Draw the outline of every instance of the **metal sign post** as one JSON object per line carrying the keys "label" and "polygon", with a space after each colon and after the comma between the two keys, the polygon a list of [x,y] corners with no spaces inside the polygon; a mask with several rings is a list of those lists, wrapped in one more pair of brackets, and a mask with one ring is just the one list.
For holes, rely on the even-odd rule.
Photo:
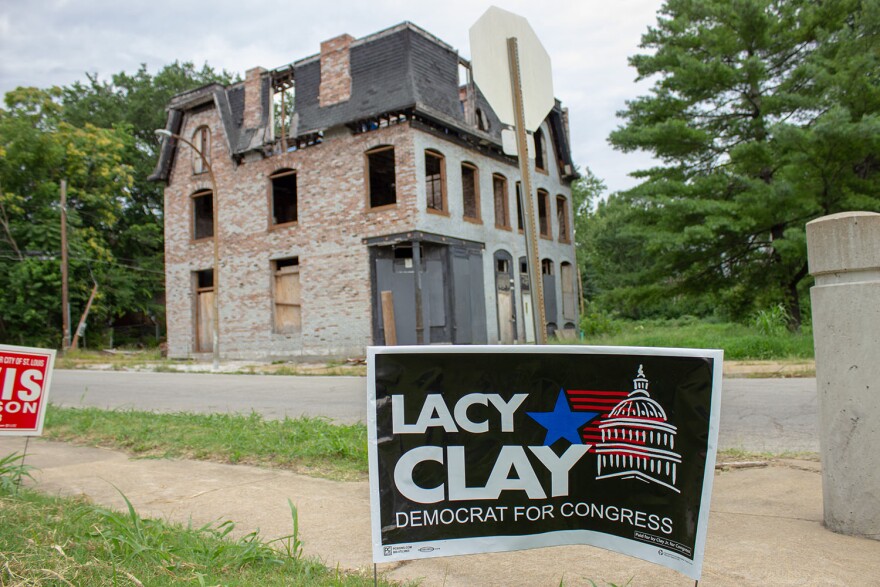
{"label": "metal sign post", "polygon": [[522,207],[525,213],[526,253],[536,343],[546,344],[547,337],[543,287],[536,222],[536,200],[533,189],[527,143],[527,132],[534,132],[539,128],[554,104],[550,58],[525,18],[493,6],[470,28],[473,77],[502,123],[514,127],[514,133],[503,129],[502,136],[515,135],[516,153],[512,152],[513,142],[503,138],[505,153],[518,156],[522,185]]}
{"label": "metal sign post", "polygon": [[525,201],[521,203],[526,215],[525,235],[528,271],[533,309],[532,313],[535,324],[535,339],[537,344],[546,344],[547,340],[546,318],[543,283],[541,278],[540,261],[535,216],[535,204],[531,182],[531,173],[527,153],[528,153],[519,57],[518,41],[516,37],[507,38],[508,54],[514,110],[517,150],[522,182],[521,198]]}

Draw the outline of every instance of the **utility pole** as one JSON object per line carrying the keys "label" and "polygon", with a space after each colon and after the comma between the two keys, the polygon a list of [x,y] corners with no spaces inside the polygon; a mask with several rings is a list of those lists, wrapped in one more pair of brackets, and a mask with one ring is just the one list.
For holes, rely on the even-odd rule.
{"label": "utility pole", "polygon": [[61,264],[62,286],[62,314],[63,328],[62,349],[63,353],[70,349],[71,342],[70,319],[69,293],[68,256],[67,227],[67,216],[66,212],[67,196],[67,183],[65,179],[62,179],[60,189],[61,227],[61,256],[62,260]]}

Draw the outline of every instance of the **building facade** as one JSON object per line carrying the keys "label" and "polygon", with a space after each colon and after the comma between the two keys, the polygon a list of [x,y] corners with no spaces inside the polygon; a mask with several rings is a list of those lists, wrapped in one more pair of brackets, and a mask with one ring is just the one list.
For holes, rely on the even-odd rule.
{"label": "building facade", "polygon": [[[362,355],[368,345],[386,343],[382,296],[392,304],[398,344],[516,343],[534,340],[520,205],[518,161],[501,152],[501,124],[469,76],[469,65],[453,48],[409,22],[360,39],[344,35],[321,44],[321,53],[274,70],[250,69],[243,82],[226,86],[214,84],[175,96],[169,105],[166,130],[189,141],[205,154],[208,166],[191,147],[166,138],[152,179],[165,182],[166,289],[169,357],[195,357],[211,352],[214,291],[218,294],[220,350],[223,357],[255,359]],[[576,177],[570,154],[566,113],[558,103],[535,134],[533,169],[548,332],[573,331],[577,322],[577,292],[570,184]],[[217,288],[213,281],[215,237],[219,258]]]}

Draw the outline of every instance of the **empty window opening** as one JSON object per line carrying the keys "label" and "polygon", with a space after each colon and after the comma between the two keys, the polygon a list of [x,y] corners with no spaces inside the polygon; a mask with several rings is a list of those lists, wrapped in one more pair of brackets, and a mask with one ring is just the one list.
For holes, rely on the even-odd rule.
{"label": "empty window opening", "polygon": [[465,86],[469,83],[470,79],[470,68],[463,63],[459,62],[458,67],[458,79],[459,87]]}
{"label": "empty window opening", "polygon": [[496,261],[497,267],[496,269],[497,273],[505,273],[503,274],[509,273],[509,261],[505,259],[501,258],[497,258]]}
{"label": "empty window opening", "polygon": [[520,182],[516,182],[515,186],[517,198],[517,226],[519,231],[522,232],[524,229],[523,202],[522,186]]}
{"label": "empty window opening", "polygon": [[487,133],[490,129],[490,123],[488,118],[485,113],[481,108],[477,108],[475,116],[478,129]]}
{"label": "empty window opening", "polygon": [[464,218],[472,220],[480,220],[478,180],[478,173],[476,167],[467,163],[461,165],[463,209],[463,214]]}
{"label": "empty window opening", "polygon": [[274,136],[278,141],[283,152],[295,149],[295,142],[290,140],[292,132],[291,127],[294,113],[295,93],[295,88],[291,73],[285,71],[273,80],[272,118]]}
{"label": "empty window opening", "polygon": [[541,263],[541,269],[542,275],[554,275],[554,265],[552,260],[548,259],[543,259]]}
{"label": "empty window opening", "polygon": [[559,234],[558,241],[567,243],[570,242],[570,230],[568,216],[567,199],[562,196],[556,196],[557,216],[557,221]]}
{"label": "empty window opening", "polygon": [[412,246],[395,246],[394,249],[394,259],[413,259],[413,250]]}
{"label": "empty window opening", "polygon": [[535,150],[535,169],[541,171],[546,171],[546,152],[543,132],[539,129],[533,134]]}
{"label": "empty window opening", "polygon": [[436,152],[430,151],[425,151],[425,174],[426,178],[425,185],[428,210],[440,212],[445,212],[446,210],[444,159],[442,155]]}
{"label": "empty window opening", "polygon": [[369,204],[372,208],[396,204],[396,180],[394,151],[393,147],[382,147],[367,153]]}
{"label": "empty window opening", "polygon": [[538,205],[539,227],[540,234],[542,237],[551,238],[551,234],[550,219],[548,211],[549,207],[549,194],[543,190],[537,190]]}
{"label": "empty window opening", "polygon": [[213,289],[214,281],[214,273],[213,269],[208,269],[195,272],[196,276],[196,286],[198,290]]}
{"label": "empty window opening", "polygon": [[272,224],[277,225],[295,222],[298,220],[297,201],[297,188],[296,173],[291,170],[287,169],[275,173],[270,178],[272,212]]}
{"label": "empty window opening", "polygon": [[505,177],[497,174],[493,176],[494,207],[495,213],[495,225],[499,228],[509,229],[509,209],[507,189],[507,181]]}
{"label": "empty window opening", "polygon": [[[202,126],[197,128],[193,135],[192,142],[195,146],[198,152],[193,152],[193,174],[199,174],[204,173],[208,170],[205,164],[205,159],[210,163],[211,152],[210,137],[210,129],[206,126]],[[203,154],[200,157],[199,153]]]}
{"label": "empty window opening", "polygon": [[203,190],[192,195],[193,221],[193,238],[196,240],[213,237],[214,233],[213,220],[214,222],[213,205],[213,193],[209,190]]}
{"label": "empty window opening", "polygon": [[302,328],[301,288],[300,283],[300,270],[298,257],[279,259],[272,262],[274,277],[274,329],[276,333],[291,333],[300,332]]}

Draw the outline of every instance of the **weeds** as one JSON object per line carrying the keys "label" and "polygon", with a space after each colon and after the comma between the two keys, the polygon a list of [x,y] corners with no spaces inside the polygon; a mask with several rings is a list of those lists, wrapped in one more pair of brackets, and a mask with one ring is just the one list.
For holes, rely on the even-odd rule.
{"label": "weeds", "polygon": [[759,311],[752,317],[752,324],[763,336],[778,336],[786,332],[790,319],[790,315],[783,306],[781,304]]}
{"label": "weeds", "polygon": [[0,585],[48,585],[133,586],[212,585],[247,586],[315,585],[362,586],[373,585],[372,577],[327,568],[316,559],[303,555],[296,508],[290,503],[294,530],[289,536],[266,541],[256,532],[233,539],[235,524],[230,521],[194,528],[141,517],[125,495],[126,511],[118,512],[88,504],[80,500],[48,497],[25,489],[15,498],[0,489],[0,508],[4,513],[0,531]]}
{"label": "weeds", "polygon": [[4,493],[15,493],[25,477],[32,479],[30,471],[34,467],[24,464],[24,454],[13,453],[4,457],[0,458],[0,490]]}

